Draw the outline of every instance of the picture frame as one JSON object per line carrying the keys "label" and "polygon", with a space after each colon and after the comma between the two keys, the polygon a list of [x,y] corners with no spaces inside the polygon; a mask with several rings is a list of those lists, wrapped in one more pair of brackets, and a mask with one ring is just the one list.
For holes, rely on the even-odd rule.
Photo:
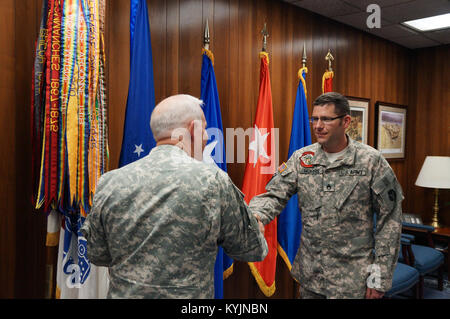
{"label": "picture frame", "polygon": [[354,140],[368,145],[368,138],[369,116],[369,111],[370,99],[356,97],[346,96],[349,102],[350,110],[350,116],[352,117],[352,121],[346,131],[346,133]]}
{"label": "picture frame", "polygon": [[406,223],[415,224],[423,225],[423,222],[420,216],[416,214],[409,214],[403,213],[402,216],[402,221]]}
{"label": "picture frame", "polygon": [[387,159],[405,159],[406,133],[407,107],[405,106],[382,102],[377,101],[375,105],[376,119],[375,124],[376,130],[375,135],[376,147],[383,155]]}

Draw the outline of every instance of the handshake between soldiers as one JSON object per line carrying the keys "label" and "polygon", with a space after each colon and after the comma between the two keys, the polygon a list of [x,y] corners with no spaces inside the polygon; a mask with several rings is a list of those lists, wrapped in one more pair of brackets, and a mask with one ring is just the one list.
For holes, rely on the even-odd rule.
{"label": "handshake between soldiers", "polygon": [[264,225],[249,210],[243,195],[226,173],[214,166],[202,163],[202,152],[208,139],[205,119],[201,106],[203,101],[188,95],[177,95],[165,99],[156,106],[151,117],[150,125],[157,144],[147,156],[130,164],[102,175],[97,186],[92,208],[81,230],[87,239],[87,253],[91,262],[97,265],[109,267],[110,283],[107,298],[214,298],[214,265],[219,245],[230,258],[246,261],[262,261],[268,253],[268,247],[264,235]]}

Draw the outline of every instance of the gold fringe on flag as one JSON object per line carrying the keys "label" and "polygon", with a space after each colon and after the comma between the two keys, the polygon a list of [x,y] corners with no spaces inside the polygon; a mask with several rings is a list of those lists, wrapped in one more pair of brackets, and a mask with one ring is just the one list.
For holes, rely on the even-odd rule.
{"label": "gold fringe on flag", "polygon": [[261,58],[265,56],[267,61],[267,64],[269,64],[269,54],[266,52],[263,51],[259,52],[259,57]]}
{"label": "gold fringe on flag", "polygon": [[270,286],[267,285],[256,267],[255,266],[253,262],[248,262],[249,266],[254,277],[259,287],[266,297],[271,297],[274,293],[276,289],[275,280],[274,280],[272,285]]}
{"label": "gold fringe on flag", "polygon": [[210,59],[212,63],[213,67],[214,65],[214,57],[213,53],[209,50],[204,48],[202,48],[202,54],[206,54]]}
{"label": "gold fringe on flag", "polygon": [[329,79],[334,77],[334,72],[332,71],[325,71],[322,78],[322,93],[326,92],[325,91],[325,83],[326,79]]}
{"label": "gold fringe on flag", "polygon": [[298,79],[302,82],[305,95],[306,98],[307,96],[307,91],[305,79],[303,77],[303,70],[306,73],[308,73],[308,71],[307,67],[303,67],[299,69],[298,74]]}

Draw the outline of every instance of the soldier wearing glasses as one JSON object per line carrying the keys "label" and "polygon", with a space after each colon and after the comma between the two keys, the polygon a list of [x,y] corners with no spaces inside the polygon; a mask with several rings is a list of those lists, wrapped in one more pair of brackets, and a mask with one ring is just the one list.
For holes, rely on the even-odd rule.
{"label": "soldier wearing glasses", "polygon": [[318,143],[296,150],[286,164],[281,165],[265,188],[267,192],[253,198],[249,205],[253,212],[266,224],[275,218],[282,210],[292,195],[298,192],[298,205],[302,215],[302,225],[301,242],[291,272],[292,276],[300,283],[300,298],[381,298],[391,287],[393,274],[400,246],[402,190],[393,171],[380,152],[369,146],[352,140],[345,132],[351,121],[349,106],[347,99],[339,93],[330,92],[321,95],[313,103],[314,107],[310,121]]}

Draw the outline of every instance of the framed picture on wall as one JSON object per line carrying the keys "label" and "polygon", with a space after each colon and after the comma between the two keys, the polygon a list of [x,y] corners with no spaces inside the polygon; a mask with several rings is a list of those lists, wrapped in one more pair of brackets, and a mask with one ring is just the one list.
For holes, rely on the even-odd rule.
{"label": "framed picture on wall", "polygon": [[350,115],[352,119],[350,125],[347,129],[346,132],[352,139],[362,143],[367,144],[368,142],[368,120],[369,108],[370,100],[362,98],[352,97],[346,96],[349,102],[350,108]]}
{"label": "framed picture on wall", "polygon": [[405,106],[381,102],[377,102],[375,106],[376,118],[376,124],[375,122],[376,130],[375,134],[376,142],[376,148],[388,159],[405,159],[406,131],[406,115],[407,111]]}

